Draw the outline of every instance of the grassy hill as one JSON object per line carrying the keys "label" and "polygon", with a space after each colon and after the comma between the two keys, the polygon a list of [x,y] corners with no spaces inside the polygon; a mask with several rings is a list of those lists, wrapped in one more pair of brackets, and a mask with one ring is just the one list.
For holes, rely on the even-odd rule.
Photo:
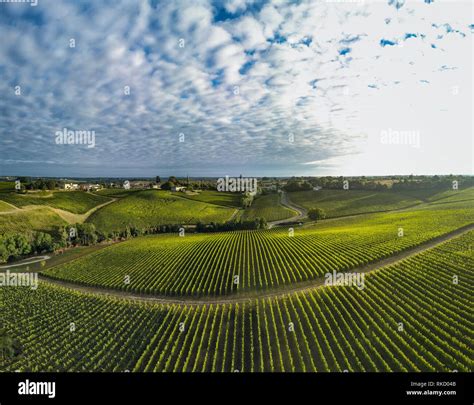
{"label": "grassy hill", "polygon": [[437,202],[442,203],[446,202],[474,200],[474,187],[463,190],[417,189],[400,192],[391,190],[383,191],[350,190],[333,190],[325,189],[317,191],[310,191],[294,192],[288,193],[290,201],[307,209],[315,207],[321,208],[325,210],[328,217],[337,217],[363,213],[380,212],[411,207],[422,203]]}
{"label": "grassy hill", "polygon": [[189,194],[180,192],[172,193],[174,196],[186,198],[197,201],[219,205],[227,207],[238,208],[241,206],[240,197],[239,193],[224,192],[220,192],[211,190],[206,190],[195,193],[197,194]]}
{"label": "grassy hill", "polygon": [[4,193],[0,194],[0,199],[18,207],[23,207],[31,205],[43,205],[64,210],[76,214],[82,214],[99,205],[110,201],[110,198],[81,191],[42,191],[38,192],[30,192],[26,194],[8,193]]}
{"label": "grassy hill", "polygon": [[143,228],[167,224],[194,224],[200,221],[205,222],[224,222],[230,219],[234,213],[235,209],[197,201],[186,198],[178,197],[167,191],[151,190],[146,190],[133,193],[97,211],[90,216],[87,221],[95,224],[97,229],[106,232],[119,231],[124,229],[128,226],[132,226]]}
{"label": "grassy hill", "polygon": [[280,196],[277,194],[269,194],[257,197],[249,208],[245,209],[241,217],[245,220],[251,220],[257,218],[264,218],[268,221],[275,221],[289,218],[298,214],[296,212],[280,205]]}
{"label": "grassy hill", "polygon": [[49,231],[54,229],[55,227],[68,224],[68,223],[53,211],[46,207],[38,207],[37,209],[25,210],[16,210],[6,213],[5,212],[0,214],[0,233],[11,232],[27,232],[32,230],[43,231]]}

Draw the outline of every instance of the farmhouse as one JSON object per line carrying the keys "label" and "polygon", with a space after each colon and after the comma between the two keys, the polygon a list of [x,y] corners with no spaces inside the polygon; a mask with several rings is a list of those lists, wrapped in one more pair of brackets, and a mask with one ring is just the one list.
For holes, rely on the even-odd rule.
{"label": "farmhouse", "polygon": [[77,190],[79,187],[79,185],[75,183],[65,183],[64,185],[64,189],[67,190]]}
{"label": "farmhouse", "polygon": [[184,192],[186,189],[186,187],[182,186],[173,186],[171,189],[171,191],[176,192]]}
{"label": "farmhouse", "polygon": [[99,184],[95,184],[85,183],[80,185],[80,189],[84,191],[96,191],[102,188],[101,187]]}

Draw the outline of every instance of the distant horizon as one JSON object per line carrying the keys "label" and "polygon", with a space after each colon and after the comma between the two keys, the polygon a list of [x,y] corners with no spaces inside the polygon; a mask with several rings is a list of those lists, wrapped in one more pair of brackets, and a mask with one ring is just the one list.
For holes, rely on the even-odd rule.
{"label": "distant horizon", "polygon": [[[146,180],[158,177],[166,179],[173,176],[179,178],[184,178],[189,177],[190,180],[195,179],[211,179],[222,178],[226,176],[207,176],[170,174],[171,175],[155,174],[157,175],[143,176],[45,176],[23,175],[1,175],[0,178],[16,178],[20,177],[35,178],[44,178],[64,180],[97,179],[129,179]],[[444,177],[455,176],[470,177],[474,177],[474,174],[466,174],[454,173],[442,174],[438,173],[430,174],[416,174],[398,174],[376,175],[366,175],[368,174],[356,175],[287,175],[274,176],[262,175],[244,176],[242,177],[265,178],[265,177],[270,178],[284,179],[305,177],[308,178],[333,177],[344,177],[348,178],[355,177],[379,178],[396,177],[407,177],[411,176],[416,177],[431,177],[435,176]],[[239,177],[241,174],[228,174],[229,177]]]}

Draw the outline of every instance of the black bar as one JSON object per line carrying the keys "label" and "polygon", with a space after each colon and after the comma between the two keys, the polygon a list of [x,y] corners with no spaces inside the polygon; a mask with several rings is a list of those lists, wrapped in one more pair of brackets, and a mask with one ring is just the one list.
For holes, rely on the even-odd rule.
{"label": "black bar", "polygon": [[[178,374],[156,373],[1,373],[0,378],[0,405],[20,403],[59,403],[107,401],[128,402],[132,404],[168,402],[174,398],[180,404],[186,401],[222,404],[239,401],[246,405],[248,401],[261,401],[266,404],[273,400],[286,401],[291,405],[302,401],[314,404],[340,403],[346,401],[351,404],[358,403],[397,404],[401,403],[416,404],[473,404],[472,374],[466,373],[280,373],[263,373],[259,374],[235,373],[198,374],[184,373]],[[19,383],[28,381],[33,382],[55,382],[55,398],[50,398],[46,395],[18,395]],[[428,395],[428,391],[443,391],[442,395]],[[423,393],[407,395],[407,391],[419,391]]]}

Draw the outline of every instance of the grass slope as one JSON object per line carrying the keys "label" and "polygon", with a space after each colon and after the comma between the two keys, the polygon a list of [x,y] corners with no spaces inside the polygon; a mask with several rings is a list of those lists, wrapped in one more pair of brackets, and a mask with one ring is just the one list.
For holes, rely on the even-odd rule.
{"label": "grass slope", "polygon": [[175,196],[166,191],[147,190],[133,193],[97,211],[90,216],[87,221],[95,224],[98,230],[105,232],[119,231],[124,229],[128,226],[134,226],[142,228],[156,226],[164,224],[194,224],[200,221],[205,222],[223,222],[227,220],[231,217],[235,210],[231,208],[222,207]]}
{"label": "grass slope", "polygon": [[240,199],[241,195],[238,193],[225,192],[221,192],[209,190],[205,190],[194,194],[188,194],[180,192],[172,193],[174,195],[192,200],[197,201],[219,205],[227,207],[238,208],[241,206]]}
{"label": "grass slope", "polygon": [[298,214],[296,212],[280,205],[280,196],[277,194],[269,194],[257,197],[250,208],[245,209],[242,215],[242,219],[247,220],[251,220],[257,218],[264,218],[268,221],[275,221],[289,218]]}
{"label": "grass slope", "polygon": [[23,207],[31,205],[43,205],[68,211],[77,214],[83,214],[93,208],[110,200],[108,197],[102,196],[80,191],[60,191],[48,192],[37,192],[25,194],[10,193],[0,194],[0,199],[18,207]]}
{"label": "grass slope", "polygon": [[42,231],[49,231],[54,229],[55,227],[68,224],[67,222],[54,212],[46,207],[39,207],[38,209],[24,210],[17,210],[10,212],[0,214],[0,233],[13,232],[25,232],[33,230]]}

